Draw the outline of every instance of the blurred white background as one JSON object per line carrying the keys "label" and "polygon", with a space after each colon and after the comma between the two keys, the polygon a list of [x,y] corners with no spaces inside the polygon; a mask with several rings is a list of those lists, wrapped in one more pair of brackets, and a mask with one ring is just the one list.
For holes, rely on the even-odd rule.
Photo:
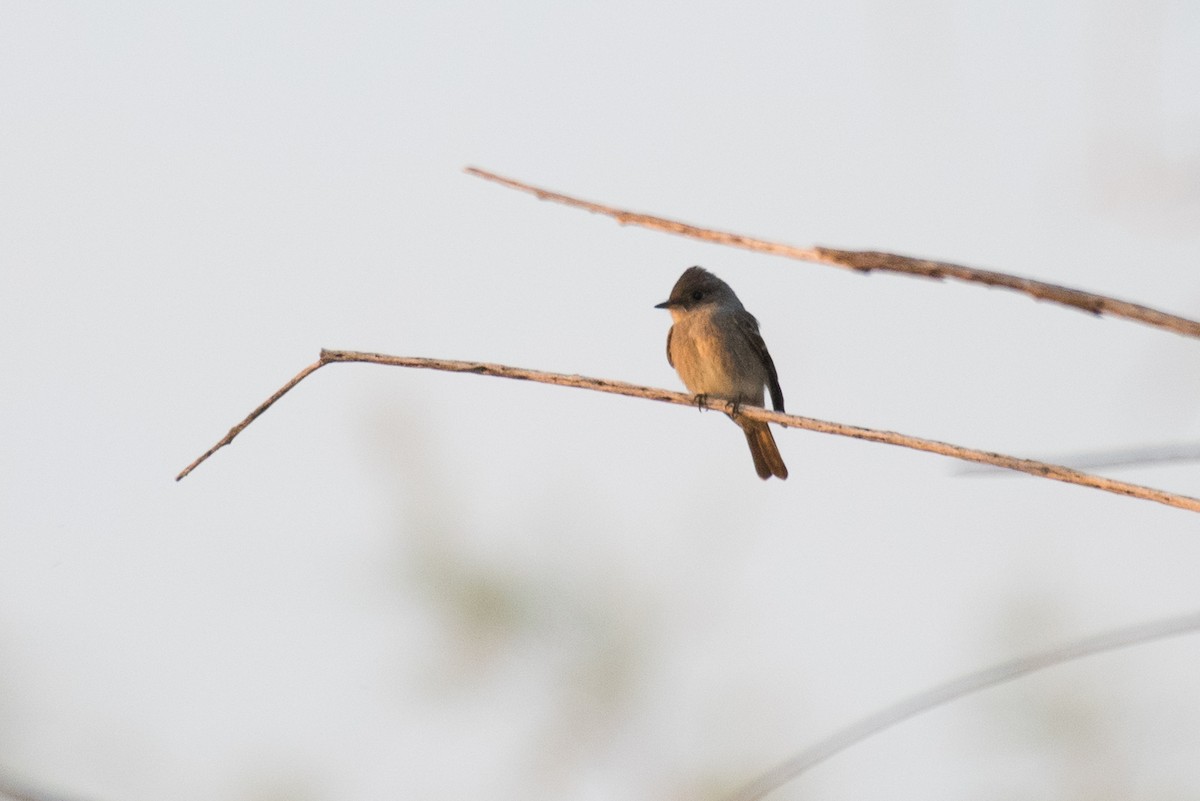
{"label": "blurred white background", "polygon": [[[763,325],[792,412],[1030,456],[1197,439],[1200,342],[980,288],[848,273],[626,228],[462,175],[469,163],[594,200],[801,245],[880,249],[1000,269],[1200,316],[1200,5],[1180,1],[936,3],[466,3],[7,3],[0,33],[0,337],[5,345],[0,425],[0,774],[88,801],[485,799],[718,799],[772,764],[858,717],[957,674],[1100,630],[1199,608],[1200,518],[1177,510],[1032,478],[960,478],[955,464],[928,455],[794,431],[776,434],[792,474],[786,483],[756,479],[743,437],[722,415],[521,382],[357,365],[322,369],[182,484],[173,475],[325,347],[492,361],[681,388],[663,353],[669,317],[655,308],[687,265],[702,264],[728,281]],[[1074,663],[937,710],[840,755],[772,796],[782,799],[1179,799],[1200,793],[1200,638],[1183,638]],[[1186,464],[1113,470],[1118,478],[1200,495],[1200,469]]]}

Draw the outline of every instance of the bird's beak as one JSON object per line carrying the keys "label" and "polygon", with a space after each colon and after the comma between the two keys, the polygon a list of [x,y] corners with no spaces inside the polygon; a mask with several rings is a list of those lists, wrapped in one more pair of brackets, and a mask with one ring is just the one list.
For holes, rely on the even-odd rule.
{"label": "bird's beak", "polygon": [[678,305],[675,301],[668,300],[661,303],[655,305],[654,308],[659,309],[669,309],[674,306]]}

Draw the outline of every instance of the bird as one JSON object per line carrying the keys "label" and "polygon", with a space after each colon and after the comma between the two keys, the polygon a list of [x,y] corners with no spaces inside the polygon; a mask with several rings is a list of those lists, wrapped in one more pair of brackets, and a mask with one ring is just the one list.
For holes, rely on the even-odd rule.
{"label": "bird", "polygon": [[744,430],[758,476],[765,480],[774,476],[785,480],[789,474],[767,423],[746,419],[737,412],[741,404],[764,406],[764,390],[769,391],[774,411],[784,412],[784,401],[775,366],[759,330],[758,321],[745,308],[731,287],[717,276],[698,265],[684,271],[675,284],[668,299],[654,307],[669,310],[673,323],[667,338],[667,358],[689,391],[702,403],[711,397],[728,401],[732,408],[725,413]]}

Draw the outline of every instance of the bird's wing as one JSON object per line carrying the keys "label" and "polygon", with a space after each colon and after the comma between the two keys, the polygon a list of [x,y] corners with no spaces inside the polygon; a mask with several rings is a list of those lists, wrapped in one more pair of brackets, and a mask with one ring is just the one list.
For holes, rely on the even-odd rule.
{"label": "bird's wing", "polygon": [[779,412],[784,412],[784,401],[775,366],[764,341],[759,332],[757,320],[749,312],[737,315],[738,328],[746,338],[765,369],[767,374],[767,387],[771,397],[773,409]]}
{"label": "bird's wing", "polygon": [[671,354],[671,343],[674,327],[673,325],[668,332],[667,343],[666,347],[667,359],[670,366],[674,367],[673,360]]}

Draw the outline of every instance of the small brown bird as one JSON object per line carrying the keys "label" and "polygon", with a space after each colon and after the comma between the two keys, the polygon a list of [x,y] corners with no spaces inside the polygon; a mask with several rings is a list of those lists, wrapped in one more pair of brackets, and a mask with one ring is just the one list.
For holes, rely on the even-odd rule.
{"label": "small brown bird", "polygon": [[784,402],[775,367],[758,329],[758,322],[744,307],[730,286],[698,265],[684,271],[674,286],[668,300],[655,307],[670,310],[673,321],[667,340],[667,357],[689,391],[700,397],[714,397],[730,401],[735,407],[728,415],[744,430],[759,478],[787,478],[788,472],[767,423],[744,419],[735,412],[741,403],[762,407],[764,402],[764,387],[769,390],[774,410],[784,412]]}

